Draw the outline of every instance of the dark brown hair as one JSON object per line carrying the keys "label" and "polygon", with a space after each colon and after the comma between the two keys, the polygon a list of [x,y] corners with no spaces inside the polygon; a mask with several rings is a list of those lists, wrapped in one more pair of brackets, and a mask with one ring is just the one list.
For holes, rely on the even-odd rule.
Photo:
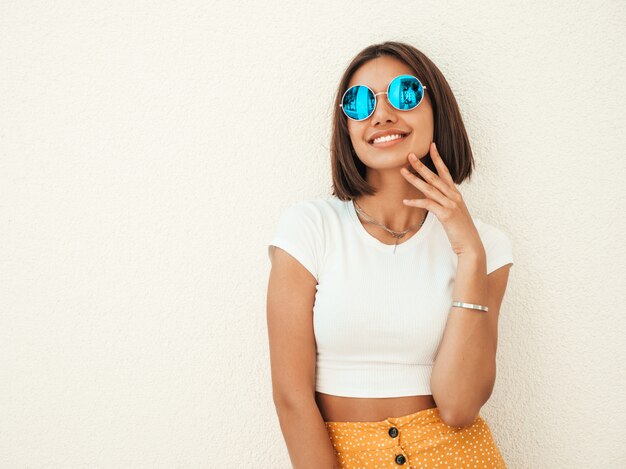
{"label": "dark brown hair", "polygon": [[[358,159],[351,142],[347,125],[347,118],[339,106],[342,97],[355,71],[366,62],[381,56],[391,56],[407,64],[426,88],[432,106],[434,123],[434,132],[433,139],[441,156],[449,170],[455,183],[459,184],[465,180],[471,178],[474,162],[470,144],[457,102],[446,79],[434,63],[424,54],[413,46],[400,42],[389,41],[368,46],[355,56],[342,76],[334,101],[333,122],[331,142],[332,194],[342,200],[351,200],[362,194],[374,195],[376,191],[365,179],[367,167]],[[432,171],[438,173],[429,154],[420,160]]]}

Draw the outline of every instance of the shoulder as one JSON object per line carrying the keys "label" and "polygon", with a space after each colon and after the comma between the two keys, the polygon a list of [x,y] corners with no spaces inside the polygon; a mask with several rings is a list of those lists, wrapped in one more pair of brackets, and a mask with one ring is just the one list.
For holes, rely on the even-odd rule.
{"label": "shoulder", "polygon": [[287,206],[280,215],[274,231],[269,242],[269,246],[278,246],[292,255],[318,279],[324,262],[326,250],[328,234],[334,231],[332,227],[337,219],[333,214],[339,212],[341,202],[337,203],[331,198],[314,198],[300,201]]}
{"label": "shoulder", "polygon": [[474,218],[475,224],[486,252],[487,260],[487,273],[490,273],[500,267],[513,262],[514,255],[512,238],[508,231],[497,225],[483,221],[481,218]]}
{"label": "shoulder", "polygon": [[283,210],[280,218],[294,221],[313,223],[321,227],[335,214],[339,214],[342,202],[334,197],[321,197],[302,200],[292,204]]}
{"label": "shoulder", "polygon": [[474,218],[475,224],[480,235],[485,240],[503,243],[507,242],[511,243],[511,238],[506,230],[500,227],[499,225],[486,222],[480,218]]}

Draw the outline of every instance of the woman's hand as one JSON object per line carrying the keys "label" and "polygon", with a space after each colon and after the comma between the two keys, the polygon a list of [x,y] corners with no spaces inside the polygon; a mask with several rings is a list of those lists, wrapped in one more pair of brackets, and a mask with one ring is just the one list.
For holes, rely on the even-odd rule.
{"label": "woman's hand", "polygon": [[437,150],[434,142],[432,141],[429,152],[439,175],[435,174],[412,153],[408,155],[409,162],[424,179],[423,181],[404,167],[400,171],[407,181],[418,189],[424,194],[425,198],[404,200],[405,205],[423,208],[435,214],[442,224],[446,232],[452,248],[457,255],[468,254],[475,254],[484,255],[484,248],[481,239],[462,196]]}

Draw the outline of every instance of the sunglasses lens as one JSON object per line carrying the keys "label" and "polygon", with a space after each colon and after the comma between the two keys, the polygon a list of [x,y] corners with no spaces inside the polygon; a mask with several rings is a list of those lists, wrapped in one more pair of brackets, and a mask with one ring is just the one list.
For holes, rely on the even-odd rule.
{"label": "sunglasses lens", "polygon": [[373,113],[375,105],[376,99],[372,91],[367,86],[357,85],[348,89],[344,95],[342,102],[342,108],[345,114],[350,118],[356,120],[363,120],[369,117]]}
{"label": "sunglasses lens", "polygon": [[409,110],[414,108],[421,103],[424,93],[424,89],[420,81],[415,77],[411,75],[401,75],[392,80],[389,86],[388,95],[389,102],[396,108],[400,110]]}

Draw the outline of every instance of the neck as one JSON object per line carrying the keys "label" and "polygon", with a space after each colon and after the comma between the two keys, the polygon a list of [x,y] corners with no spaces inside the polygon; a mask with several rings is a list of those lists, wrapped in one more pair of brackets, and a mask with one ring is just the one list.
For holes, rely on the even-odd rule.
{"label": "neck", "polygon": [[361,196],[355,199],[355,205],[363,211],[377,222],[382,224],[391,230],[400,232],[408,229],[423,221],[427,211],[422,208],[407,206],[401,201],[405,198],[423,198],[415,195],[395,196],[393,198],[383,197],[378,193],[373,196]]}
{"label": "neck", "polygon": [[403,203],[402,199],[418,199],[425,198],[424,194],[411,184],[397,171],[398,175],[387,172],[383,176],[382,172],[369,170],[368,175],[368,181],[376,190],[376,195],[361,195],[353,200],[371,217],[388,228],[395,231],[402,231],[424,220],[427,210],[422,208],[408,206]]}

